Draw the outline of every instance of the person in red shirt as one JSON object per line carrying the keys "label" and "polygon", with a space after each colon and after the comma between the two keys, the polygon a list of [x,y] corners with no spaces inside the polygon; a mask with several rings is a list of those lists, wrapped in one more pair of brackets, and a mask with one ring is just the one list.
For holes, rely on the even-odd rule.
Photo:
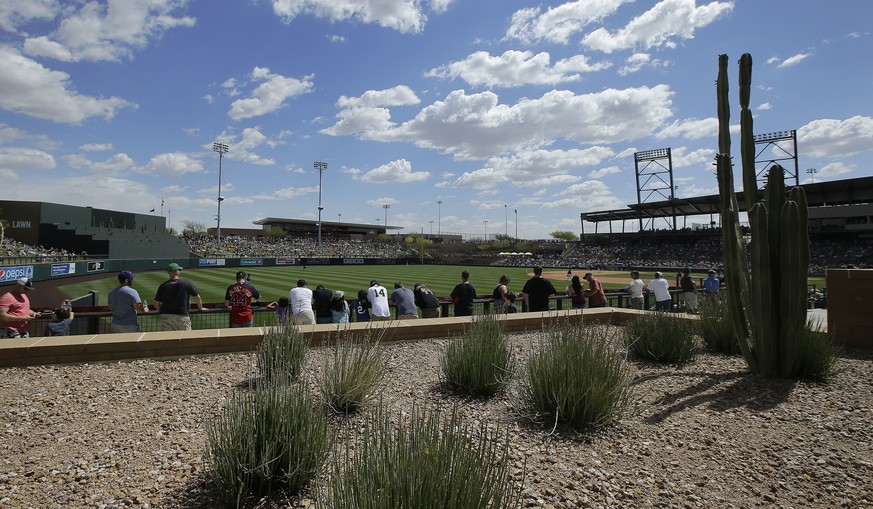
{"label": "person in red shirt", "polygon": [[28,278],[19,278],[12,290],[0,296],[0,338],[12,339],[29,337],[28,327],[31,321],[40,315],[31,310],[29,300],[26,294],[27,290],[34,290],[32,280]]}
{"label": "person in red shirt", "polygon": [[583,279],[589,282],[589,288],[588,292],[589,306],[590,308],[605,307],[607,304],[607,299],[601,282],[594,277],[591,272],[585,274]]}
{"label": "person in red shirt", "polygon": [[227,288],[225,298],[225,306],[230,308],[231,327],[251,327],[253,322],[253,314],[251,308],[251,303],[258,300],[260,297],[258,290],[250,283],[247,273],[243,271],[239,271],[236,275],[236,282]]}

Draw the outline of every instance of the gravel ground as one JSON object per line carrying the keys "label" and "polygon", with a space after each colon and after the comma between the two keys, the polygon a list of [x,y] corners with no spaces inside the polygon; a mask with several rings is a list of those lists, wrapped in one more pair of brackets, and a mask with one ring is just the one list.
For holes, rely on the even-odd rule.
{"label": "gravel ground", "polygon": [[[590,436],[556,432],[529,424],[514,415],[510,396],[485,402],[447,399],[438,389],[438,367],[444,339],[383,346],[391,370],[384,384],[383,400],[394,408],[409,409],[413,402],[441,405],[457,403],[466,419],[498,423],[509,433],[515,481],[523,483],[524,507],[675,507],[728,508],[873,507],[873,352],[846,351],[838,362],[840,374],[829,384],[762,379],[747,372],[742,359],[704,353],[690,366],[676,368],[631,361],[638,408],[613,427]],[[142,361],[89,365],[0,369],[0,397],[3,401],[0,450],[0,508],[132,507],[190,508],[217,507],[203,469],[204,419],[219,412],[226,395],[245,386],[253,363],[252,355],[240,354],[166,361]],[[323,351],[311,351],[307,360],[306,378],[313,385],[323,361]],[[317,501],[306,498],[260,503],[260,507],[310,507]],[[513,344],[520,360],[525,359],[534,336],[513,335]],[[336,427],[355,423],[333,418]]]}

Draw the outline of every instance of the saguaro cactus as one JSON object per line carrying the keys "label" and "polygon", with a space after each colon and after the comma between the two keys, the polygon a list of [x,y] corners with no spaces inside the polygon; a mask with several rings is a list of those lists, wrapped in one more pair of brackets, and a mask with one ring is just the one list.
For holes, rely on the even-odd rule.
{"label": "saguaro cactus", "polygon": [[809,257],[806,197],[801,187],[792,188],[786,199],[783,167],[775,165],[769,169],[766,189],[762,200],[757,188],[752,117],[749,108],[752,60],[750,55],[744,54],[740,60],[739,82],[741,113],[741,155],[745,196],[752,239],[749,264],[738,216],[739,208],[734,188],[729,129],[730,114],[727,77],[727,55],[720,55],[717,93],[719,128],[719,153],[716,158],[721,206],[728,304],[735,335],[750,369],[769,377],[796,377],[798,367],[799,343],[806,320],[806,285]]}

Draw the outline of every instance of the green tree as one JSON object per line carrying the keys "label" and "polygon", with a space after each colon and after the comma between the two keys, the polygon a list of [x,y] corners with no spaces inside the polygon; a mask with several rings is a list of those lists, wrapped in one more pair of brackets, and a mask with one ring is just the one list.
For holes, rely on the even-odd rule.
{"label": "green tree", "polygon": [[265,237],[276,240],[284,238],[287,236],[287,232],[280,228],[272,228],[265,231]]}
{"label": "green tree", "polygon": [[550,234],[555,239],[570,241],[570,242],[578,240],[577,236],[574,232],[570,231],[555,231]]}
{"label": "green tree", "polygon": [[183,228],[183,234],[187,236],[193,236],[191,237],[201,236],[206,234],[207,230],[206,226],[202,223],[197,221],[191,220],[182,220]]}

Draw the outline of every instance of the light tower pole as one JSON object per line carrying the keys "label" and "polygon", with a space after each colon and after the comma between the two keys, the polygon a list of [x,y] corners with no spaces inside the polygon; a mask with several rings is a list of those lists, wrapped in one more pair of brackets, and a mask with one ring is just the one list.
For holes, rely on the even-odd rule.
{"label": "light tower pole", "polygon": [[487,225],[489,221],[486,219],[487,220],[483,220],[484,226],[484,241],[487,242]]}
{"label": "light tower pole", "polygon": [[444,203],[440,200],[437,201],[438,207],[438,235],[441,235],[441,204]]}
{"label": "light tower pole", "polygon": [[319,187],[318,216],[318,243],[319,249],[322,245],[322,231],[321,216],[323,208],[322,203],[322,175],[323,171],[327,169],[328,166],[326,162],[316,161],[313,165],[315,169],[317,169],[319,173]]}
{"label": "light tower pole", "polygon": [[505,236],[509,237],[508,236],[508,205],[506,204],[504,204],[505,212]]}
{"label": "light tower pole", "polygon": [[811,175],[811,183],[814,183],[815,173],[819,172],[818,171],[818,169],[814,168],[810,168],[806,170],[806,174],[807,173]]}
{"label": "light tower pole", "polygon": [[383,204],[384,214],[384,224],[387,228],[387,219],[388,209],[390,208],[390,204]]}
{"label": "light tower pole", "polygon": [[515,238],[518,239],[518,213],[517,209],[514,209],[515,219]]}
{"label": "light tower pole", "polygon": [[217,210],[216,219],[217,223],[216,234],[216,239],[219,243],[221,240],[221,231],[220,227],[221,213],[221,202],[225,199],[221,194],[221,188],[222,166],[223,155],[227,153],[229,149],[228,145],[216,142],[213,145],[213,150],[219,154],[219,172],[217,198]]}

